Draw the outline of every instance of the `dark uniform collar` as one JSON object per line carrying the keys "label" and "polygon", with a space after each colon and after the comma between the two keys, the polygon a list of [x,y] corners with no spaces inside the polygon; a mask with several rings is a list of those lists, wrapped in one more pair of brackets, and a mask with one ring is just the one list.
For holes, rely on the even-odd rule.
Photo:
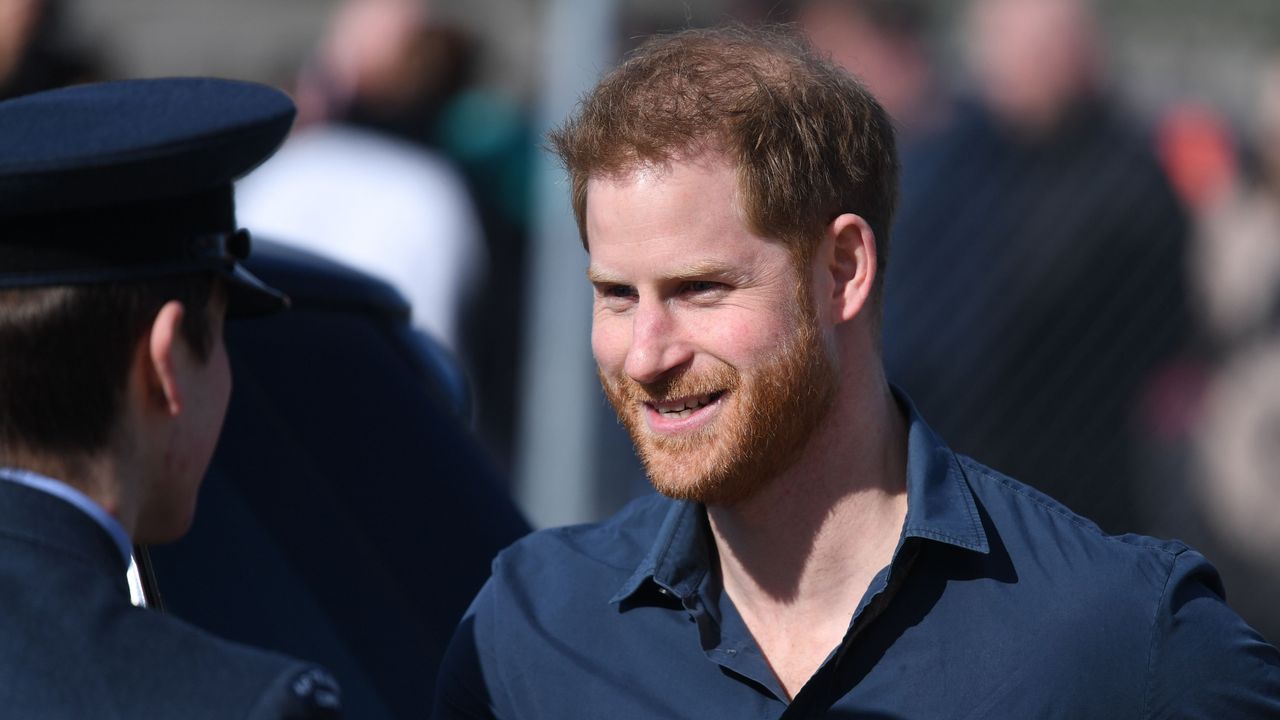
{"label": "dark uniform collar", "polygon": [[[908,440],[906,477],[908,508],[899,545],[908,537],[941,543],[984,554],[990,552],[987,538],[978,515],[976,502],[955,455],[927,425],[905,393],[894,386],[893,393],[908,421]],[[620,603],[630,598],[651,582],[663,591],[684,599],[693,594],[711,569],[714,551],[705,509],[701,504],[678,501],[672,503],[658,530],[653,544],[634,572],[611,599],[610,603]]]}
{"label": "dark uniform collar", "polygon": [[76,558],[87,566],[95,568],[107,577],[117,592],[128,598],[129,592],[125,572],[127,564],[110,534],[87,514],[63,499],[31,487],[13,482],[0,481],[0,536],[32,544],[49,551]]}

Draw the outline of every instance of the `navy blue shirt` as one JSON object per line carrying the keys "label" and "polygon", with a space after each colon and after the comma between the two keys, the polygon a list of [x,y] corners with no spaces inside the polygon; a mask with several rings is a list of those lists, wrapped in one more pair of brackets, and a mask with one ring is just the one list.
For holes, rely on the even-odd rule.
{"label": "navy blue shirt", "polygon": [[603,524],[539,531],[503,551],[452,641],[439,678],[435,714],[437,718],[1155,718],[1280,718],[1280,655],[1226,606],[1217,572],[1201,555],[1179,543],[1132,535],[1110,536],[1041,493],[949,451],[910,408],[907,475],[908,511],[893,561],[876,576],[862,598],[842,642],[790,703],[718,579],[716,554],[703,507],[656,496],[640,499]]}

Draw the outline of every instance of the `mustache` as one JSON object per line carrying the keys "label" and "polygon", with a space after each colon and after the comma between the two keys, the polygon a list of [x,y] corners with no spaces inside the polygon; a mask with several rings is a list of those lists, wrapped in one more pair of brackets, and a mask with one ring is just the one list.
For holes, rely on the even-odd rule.
{"label": "mustache", "polygon": [[610,397],[630,403],[657,403],[737,389],[741,381],[739,372],[728,366],[717,367],[696,373],[687,368],[671,372],[652,382],[642,383],[623,373],[611,376],[597,368],[597,374]]}

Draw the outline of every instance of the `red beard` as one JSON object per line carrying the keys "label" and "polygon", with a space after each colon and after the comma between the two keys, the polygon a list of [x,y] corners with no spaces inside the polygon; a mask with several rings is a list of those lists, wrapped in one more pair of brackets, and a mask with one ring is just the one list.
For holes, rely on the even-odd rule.
{"label": "red beard", "polygon": [[[821,341],[811,303],[804,302],[796,313],[796,331],[759,365],[745,373],[724,363],[695,375],[683,369],[652,383],[641,384],[623,373],[610,377],[600,372],[601,383],[622,424],[626,427],[655,489],[671,498],[715,505],[733,505],[753,496],[799,458],[810,437],[830,411],[838,384],[835,368]],[[649,429],[644,416],[650,403],[721,393],[719,415],[700,428],[678,435],[658,435]]]}

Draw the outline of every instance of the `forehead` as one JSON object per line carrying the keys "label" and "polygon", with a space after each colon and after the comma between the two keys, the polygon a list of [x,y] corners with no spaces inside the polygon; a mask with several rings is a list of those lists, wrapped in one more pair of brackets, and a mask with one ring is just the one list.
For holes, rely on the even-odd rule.
{"label": "forehead", "polygon": [[719,152],[703,151],[658,162],[641,162],[607,173],[594,174],[587,180],[586,217],[590,221],[617,219],[620,211],[643,209],[652,214],[668,213],[686,208],[690,200],[700,203],[703,210],[713,211],[719,216],[730,214],[740,216],[741,201],[736,167]]}
{"label": "forehead", "polygon": [[780,245],[757,235],[747,224],[740,200],[736,169],[719,155],[705,154],[660,165],[646,165],[616,174],[591,178],[588,182],[586,221],[592,272],[599,275],[614,269],[667,265],[678,262],[685,265],[724,264],[753,257],[767,245]]}

